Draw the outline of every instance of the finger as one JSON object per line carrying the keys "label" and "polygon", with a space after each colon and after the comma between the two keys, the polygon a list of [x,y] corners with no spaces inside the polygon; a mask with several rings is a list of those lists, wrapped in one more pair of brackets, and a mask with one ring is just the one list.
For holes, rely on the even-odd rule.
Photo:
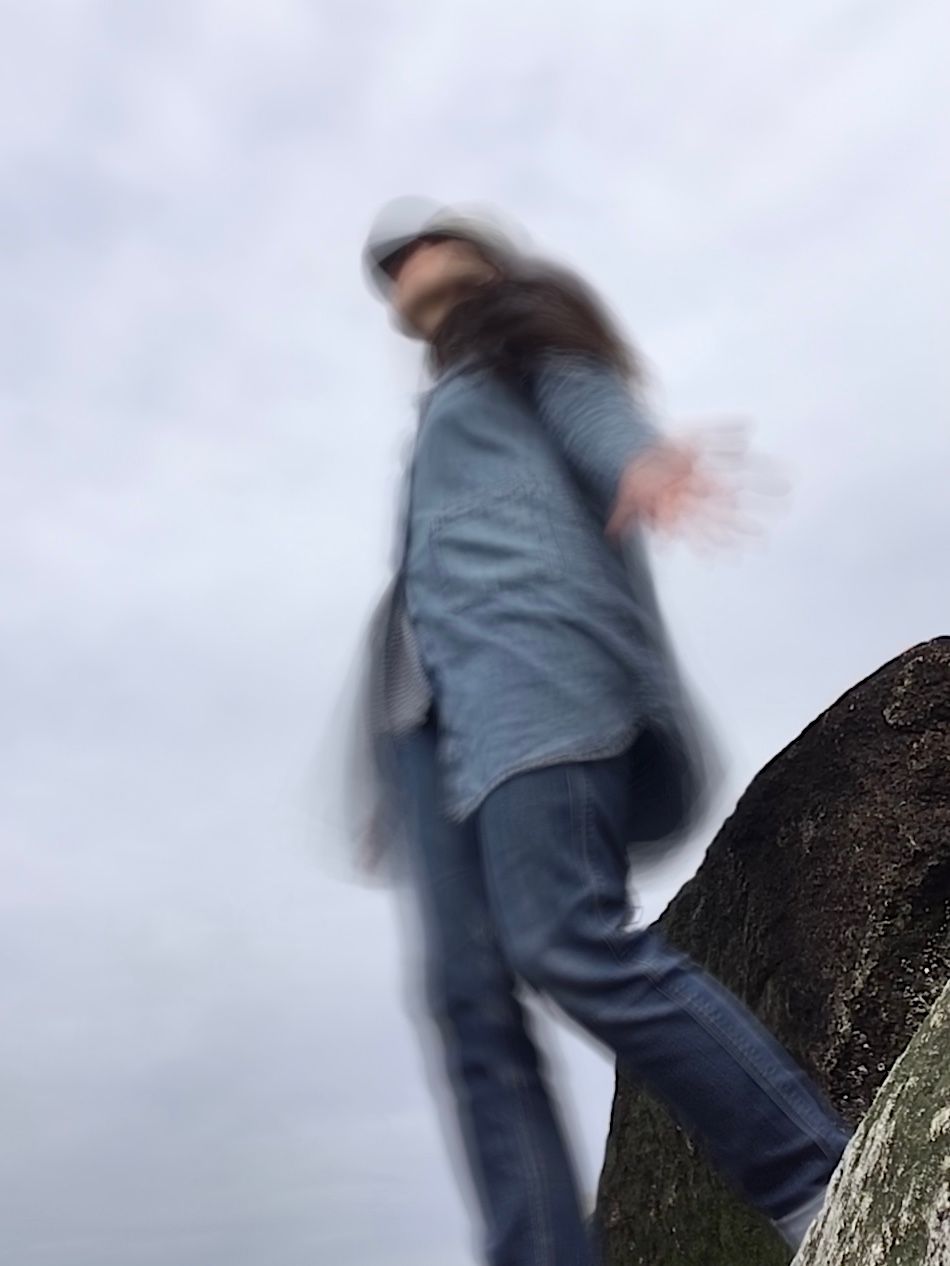
{"label": "finger", "polygon": [[689,497],[682,495],[665,497],[661,507],[659,522],[663,532],[680,534],[718,546],[737,543],[741,540],[764,536],[764,525],[742,511],[738,506],[722,499],[716,500]]}
{"label": "finger", "polygon": [[704,456],[714,455],[722,459],[736,458],[746,453],[749,449],[751,441],[751,426],[746,422],[739,420],[734,422],[694,428],[686,433],[688,437],[687,441],[696,451]]}
{"label": "finger", "polygon": [[747,533],[759,533],[764,531],[764,526],[755,516],[748,513],[738,501],[724,498],[708,499],[690,501],[686,504],[685,511],[690,520],[700,523],[707,523],[715,527]]}
{"label": "finger", "polygon": [[748,542],[754,538],[762,539],[764,535],[764,526],[754,520],[738,515],[731,515],[726,517],[700,516],[691,521],[691,526],[696,534],[716,546],[729,545],[733,546]]}

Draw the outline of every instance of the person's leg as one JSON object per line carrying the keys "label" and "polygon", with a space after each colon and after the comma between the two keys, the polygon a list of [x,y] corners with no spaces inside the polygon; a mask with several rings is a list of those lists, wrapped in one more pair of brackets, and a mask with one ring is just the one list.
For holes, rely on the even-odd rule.
{"label": "person's leg", "polygon": [[524,1011],[515,994],[516,983],[499,946],[485,892],[474,819],[460,825],[447,821],[439,812],[434,722],[400,740],[397,761],[409,819],[406,868],[420,935],[422,1002],[425,1016],[432,1018],[444,1062],[468,1167],[484,1218],[483,1250],[489,1266],[596,1266],[580,1204],[572,1159],[547,1087],[545,1066],[531,1038]]}
{"label": "person's leg", "polygon": [[801,1239],[852,1133],[781,1045],[730,991],[666,941],[658,928],[629,928],[627,839],[636,809],[632,770],[635,748],[608,760],[565,763],[516,775],[495,789],[482,804],[477,816],[489,898],[507,958],[515,970],[613,1051],[628,1076],[667,1104],[673,1116],[699,1143],[726,1180],[769,1219],[793,1246]]}

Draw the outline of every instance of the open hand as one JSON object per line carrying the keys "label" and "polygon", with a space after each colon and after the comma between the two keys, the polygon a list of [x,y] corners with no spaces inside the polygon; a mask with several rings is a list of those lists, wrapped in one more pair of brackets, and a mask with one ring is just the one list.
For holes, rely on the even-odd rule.
{"label": "open hand", "polygon": [[690,439],[666,440],[638,456],[624,469],[604,533],[615,540],[635,521],[664,534],[683,534],[703,543],[726,544],[738,534],[759,533],[760,525],[746,513],[741,500],[748,491],[781,495],[787,491],[787,482],[774,464],[748,454],[747,427],[732,425],[695,431]]}

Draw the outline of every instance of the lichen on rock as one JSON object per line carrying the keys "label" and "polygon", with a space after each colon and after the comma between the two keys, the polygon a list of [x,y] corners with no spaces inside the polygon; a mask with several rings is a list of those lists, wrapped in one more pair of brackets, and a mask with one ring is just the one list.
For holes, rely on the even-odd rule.
{"label": "lichen on rock", "polygon": [[814,1222],[794,1262],[794,1266],[950,1266],[950,988],[949,984],[901,1057],[894,1065],[850,1144],[832,1182],[821,1216]]}

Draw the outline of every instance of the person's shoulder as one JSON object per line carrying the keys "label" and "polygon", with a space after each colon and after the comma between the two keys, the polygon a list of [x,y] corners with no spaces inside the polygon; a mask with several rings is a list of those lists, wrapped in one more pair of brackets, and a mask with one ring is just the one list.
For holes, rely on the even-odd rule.
{"label": "person's shoulder", "polygon": [[440,395],[449,384],[455,383],[462,378],[469,382],[488,371],[488,366],[481,362],[475,353],[464,355],[441,369],[431,380],[428,385],[417,393],[415,401],[418,410],[423,413],[436,396]]}

